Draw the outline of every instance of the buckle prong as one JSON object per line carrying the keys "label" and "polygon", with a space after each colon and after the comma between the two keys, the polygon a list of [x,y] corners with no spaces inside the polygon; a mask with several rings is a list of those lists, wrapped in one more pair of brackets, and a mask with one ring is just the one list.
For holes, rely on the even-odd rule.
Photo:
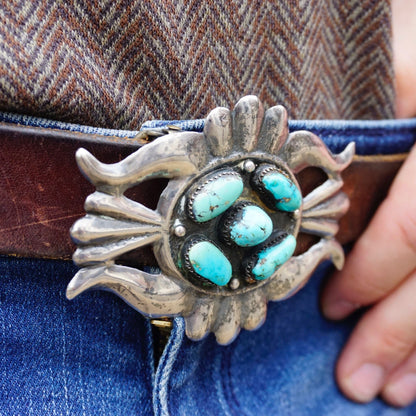
{"label": "buckle prong", "polygon": [[168,134],[177,133],[182,131],[183,130],[179,127],[174,125],[168,125],[165,127],[145,129],[142,129],[134,138],[138,140],[152,141],[157,138]]}

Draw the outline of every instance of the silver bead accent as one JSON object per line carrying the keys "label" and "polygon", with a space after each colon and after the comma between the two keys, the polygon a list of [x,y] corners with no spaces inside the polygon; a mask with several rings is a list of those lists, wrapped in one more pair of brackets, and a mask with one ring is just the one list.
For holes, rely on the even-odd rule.
{"label": "silver bead accent", "polygon": [[178,237],[184,237],[186,234],[186,229],[183,225],[179,224],[181,225],[176,225],[174,228],[174,234]]}
{"label": "silver bead accent", "polygon": [[297,220],[298,218],[299,220],[300,214],[300,210],[298,209],[294,211],[293,214],[293,218]]}
{"label": "silver bead accent", "polygon": [[244,163],[244,170],[249,173],[250,173],[254,171],[256,167],[255,163],[251,160],[246,160]]}
{"label": "silver bead accent", "polygon": [[229,284],[229,287],[233,290],[235,290],[239,288],[240,284],[239,280],[237,278],[233,278],[233,280],[232,278]]}

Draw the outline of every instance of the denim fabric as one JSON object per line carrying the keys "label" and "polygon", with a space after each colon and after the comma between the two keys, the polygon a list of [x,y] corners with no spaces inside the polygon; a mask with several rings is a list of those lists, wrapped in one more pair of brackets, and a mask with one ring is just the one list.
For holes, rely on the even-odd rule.
{"label": "denim fabric", "polygon": [[0,122],[19,124],[25,126],[29,126],[62,130],[77,132],[88,134],[97,134],[105,136],[113,136],[127,138],[133,138],[139,131],[122,130],[103,128],[98,127],[81,125],[53,120],[37,117],[5,112],[0,112]]}
{"label": "denim fabric", "polygon": [[155,399],[155,415],[190,416],[204,415],[255,416],[272,415],[295,416],[370,416],[416,415],[416,405],[400,410],[388,406],[378,399],[367,405],[356,404],[345,398],[337,388],[334,379],[334,367],[338,355],[359,315],[341,323],[331,323],[320,315],[318,300],[321,283],[331,267],[326,263],[320,267],[305,288],[295,296],[283,302],[269,304],[266,323],[257,331],[251,332],[243,330],[235,341],[227,347],[218,346],[212,334],[199,343],[185,339],[183,319],[176,319],[175,327],[156,376]]}
{"label": "denim fabric", "polygon": [[153,357],[150,331],[148,322],[119,299],[105,292],[93,292],[70,303],[65,297],[65,287],[77,269],[70,262],[0,257],[0,415],[148,415],[152,413],[151,395],[153,380]]}
{"label": "denim fabric", "polygon": [[[153,369],[152,342],[148,322],[137,313],[112,295],[99,292],[85,294],[70,303],[64,296],[65,287],[75,272],[75,267],[68,262],[1,257],[0,262],[0,415],[55,415],[90,415],[230,415],[337,416],[342,415],[363,416],[416,415],[416,405],[406,409],[394,409],[377,400],[367,405],[358,405],[347,400],[337,389],[333,373],[336,359],[358,316],[341,323],[330,323],[323,319],[318,309],[319,287],[331,268],[328,264],[322,265],[302,291],[285,302],[269,304],[268,317],[264,326],[254,332],[242,331],[234,343],[226,347],[217,346],[212,335],[199,342],[191,342],[185,338],[183,320],[178,318],[157,369]],[[332,150],[337,151],[351,140],[356,140],[360,154],[399,153],[409,150],[416,138],[416,120],[373,122],[313,121],[292,121],[291,129],[309,129],[321,135]],[[203,120],[183,122],[181,127],[203,129]],[[131,137],[132,132],[117,132],[106,130],[99,133]],[[89,127],[72,125],[75,131],[92,132]],[[44,127],[57,128],[55,122],[42,121]],[[156,127],[161,122],[145,123],[146,128]],[[30,118],[34,126],[40,119]]]}

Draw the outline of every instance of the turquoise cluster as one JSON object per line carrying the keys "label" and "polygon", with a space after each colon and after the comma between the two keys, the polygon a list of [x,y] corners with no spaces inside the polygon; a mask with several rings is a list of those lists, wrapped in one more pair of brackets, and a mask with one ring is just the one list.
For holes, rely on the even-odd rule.
{"label": "turquoise cluster", "polygon": [[[292,256],[296,247],[296,238],[290,234],[276,240],[273,220],[267,212],[253,202],[245,201],[244,181],[240,174],[232,169],[223,169],[201,179],[188,194],[188,215],[195,223],[202,224],[212,220],[222,215],[221,220],[218,224],[224,229],[217,230],[221,240],[229,245],[235,245],[242,248],[258,248],[254,256],[254,261],[252,254],[251,277],[259,281],[264,280],[272,276],[276,270]],[[222,244],[218,244],[205,237],[196,239],[191,236],[188,242],[183,249],[187,265],[194,273],[218,286],[224,286],[229,283],[233,275],[232,264],[221,248]],[[290,212],[297,210],[301,206],[302,197],[298,187],[286,176],[277,169],[264,171],[264,164],[262,170],[258,169],[258,176],[262,178],[259,187],[262,191],[266,190],[274,201],[272,210]],[[241,264],[245,263],[242,257]]]}
{"label": "turquoise cluster", "polygon": [[230,237],[239,247],[250,247],[255,246],[265,241],[271,234],[273,230],[273,224],[271,218],[264,210],[257,206],[253,205],[243,207],[241,218],[235,221],[230,228]]}
{"label": "turquoise cluster", "polygon": [[284,264],[293,254],[296,247],[296,238],[292,235],[288,235],[279,243],[260,251],[257,256],[257,261],[251,272],[254,276],[256,280],[264,280],[270,277],[280,265]]}
{"label": "turquoise cluster", "polygon": [[188,252],[189,260],[195,272],[199,275],[209,280],[213,283],[219,286],[227,285],[232,275],[232,267],[229,261],[219,248],[212,243],[207,241],[201,241],[191,246]]}
{"label": "turquoise cluster", "polygon": [[239,175],[231,174],[222,174],[224,175],[219,175],[208,182],[197,192],[195,192],[192,203],[192,215],[196,222],[203,223],[213,219],[227,210],[240,196],[244,188],[243,180]]}
{"label": "turquoise cluster", "polygon": [[280,210],[292,212],[299,208],[302,202],[302,196],[296,185],[288,178],[280,172],[270,172],[262,177],[262,182],[266,190],[272,194],[275,200],[275,207]]}

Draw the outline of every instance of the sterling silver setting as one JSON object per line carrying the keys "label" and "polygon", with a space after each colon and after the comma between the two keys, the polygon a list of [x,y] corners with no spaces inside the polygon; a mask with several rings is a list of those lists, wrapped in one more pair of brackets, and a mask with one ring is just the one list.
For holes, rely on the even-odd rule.
{"label": "sterling silver setting", "polygon": [[[104,289],[115,293],[144,315],[151,318],[181,316],[185,319],[187,337],[197,341],[213,331],[219,344],[230,344],[242,329],[255,330],[265,321],[268,301],[282,300],[292,295],[304,285],[320,262],[329,258],[339,270],[343,267],[344,259],[343,249],[335,238],[338,228],[338,220],[349,208],[348,198],[341,190],[343,183],[340,173],[351,163],[356,146],[351,142],[341,154],[333,155],[315,134],[305,131],[297,131],[289,134],[286,109],[282,106],[275,106],[264,112],[261,102],[253,95],[241,99],[232,111],[225,108],[215,108],[207,117],[203,133],[189,132],[171,132],[146,145],[117,164],[103,164],[85,149],[78,149],[76,156],[78,166],[86,178],[96,187],[96,191],[87,198],[85,204],[86,216],[76,222],[71,229],[71,236],[78,247],[72,258],[80,268],[67,287],[67,297],[71,299],[89,289]],[[247,279],[236,265],[241,256],[249,257],[253,252],[242,248],[229,247],[219,239],[217,230],[222,214],[210,221],[197,224],[189,213],[189,195],[199,182],[227,173],[228,169],[244,181],[244,190],[236,202],[242,200],[254,203],[268,213],[273,220],[274,232],[277,228],[297,237],[299,232],[312,234],[319,237],[319,241],[302,254],[292,256],[265,280]],[[251,188],[249,179],[261,164],[272,165],[282,172],[297,186],[296,174],[307,167],[319,167],[326,173],[328,179],[303,198],[301,206],[292,212],[283,213],[266,205]],[[181,259],[184,248],[193,238],[208,239],[221,248],[233,267],[232,276],[227,284],[220,286],[205,281],[187,270]],[[157,208],[153,210],[123,195],[130,188],[153,178],[169,178],[168,185],[161,194]],[[137,268],[117,264],[118,256],[146,245],[152,246],[161,273],[151,274]]]}

